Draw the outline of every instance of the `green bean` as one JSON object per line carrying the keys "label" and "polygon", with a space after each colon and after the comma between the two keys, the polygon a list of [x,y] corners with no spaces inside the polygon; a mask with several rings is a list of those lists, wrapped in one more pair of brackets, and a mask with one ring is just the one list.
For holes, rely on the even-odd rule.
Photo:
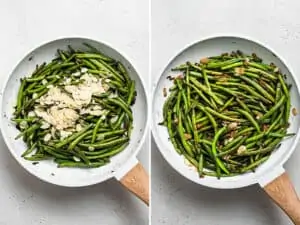
{"label": "green bean", "polygon": [[270,156],[266,156],[256,161],[248,166],[241,169],[241,173],[242,171],[243,173],[256,167],[266,161],[269,157]]}
{"label": "green bean", "polygon": [[235,151],[245,142],[246,138],[247,137],[244,137],[241,139],[229,148],[224,151],[218,153],[217,156],[220,157],[224,156],[229,155],[233,152]]}
{"label": "green bean", "polygon": [[26,83],[26,80],[25,79],[21,79],[21,85],[18,92],[17,101],[17,110],[20,110],[23,102],[23,94]]}
{"label": "green bean", "polygon": [[285,96],[282,96],[278,102],[265,114],[259,119],[261,120],[265,119],[272,115],[284,102],[286,98]]}
{"label": "green bean", "polygon": [[60,142],[61,143],[56,144],[55,148],[60,148],[68,144],[72,141],[74,140],[83,134],[90,129],[93,125],[91,124],[89,125],[80,131],[72,135]]}
{"label": "green bean", "polygon": [[109,72],[110,72],[114,75],[116,79],[120,81],[124,81],[124,77],[110,66],[110,65],[105,62],[106,61],[100,60],[90,59],[90,61],[100,68],[102,68]]}
{"label": "green bean", "polygon": [[[123,135],[126,131],[126,129],[125,129],[116,130],[103,132],[101,133],[99,128],[97,135],[96,136],[96,140],[102,140],[108,137],[119,135]],[[89,139],[87,140],[91,139],[91,136],[87,136],[87,137],[84,138],[87,139]]]}
{"label": "green bean", "polygon": [[212,143],[212,152],[215,158],[216,162],[216,166],[220,167],[226,174],[229,174],[230,173],[227,169],[223,163],[217,156],[217,150],[216,146],[219,138],[223,133],[227,131],[227,127],[225,127],[221,128],[221,129],[216,132],[218,133],[216,133]]}
{"label": "green bean", "polygon": [[[247,105],[242,101],[238,98],[236,98],[236,100],[239,104],[247,113],[251,113],[251,111]],[[244,113],[239,112],[242,114]]]}
{"label": "green bean", "polygon": [[28,156],[30,157],[26,156],[23,158],[29,161],[39,161],[49,159],[49,156],[45,155],[35,155],[31,156]]}
{"label": "green bean", "polygon": [[109,58],[99,54],[98,52],[97,54],[91,53],[76,53],[75,56],[77,58],[86,58],[91,59],[89,58],[95,59],[99,59],[103,60],[107,62],[113,62],[113,60]]}
{"label": "green bean", "polygon": [[198,132],[202,132],[210,130],[211,130],[213,127],[215,131],[215,128],[213,126],[209,125],[207,126],[205,126],[199,129]]}
{"label": "green bean", "polygon": [[40,65],[36,65],[36,68],[31,75],[33,77],[34,77],[40,74],[41,71],[45,68],[46,64],[46,62],[45,62]]}
{"label": "green bean", "polygon": [[127,142],[129,140],[128,137],[121,137],[123,138],[119,138],[116,140],[111,141],[107,142],[103,142],[105,143],[101,142],[92,144],[83,144],[85,143],[79,144],[79,146],[89,148],[89,147],[97,149],[105,148],[113,146]]}
{"label": "green bean", "polygon": [[[190,88],[191,87],[187,86],[187,99],[186,97],[187,101],[187,110],[190,106]],[[186,77],[185,75],[186,80],[185,80],[187,85],[189,85],[189,66],[186,71]]]}
{"label": "green bean", "polygon": [[236,132],[236,136],[244,135],[248,133],[252,133],[250,132],[252,131],[256,128],[252,127],[248,127],[243,129],[237,133]]}
{"label": "green bean", "polygon": [[199,176],[201,177],[203,173],[203,168],[204,158],[202,153],[199,158],[198,166],[197,170],[198,169]]}
{"label": "green bean", "polygon": [[238,143],[243,139],[243,136],[239,136],[224,146],[224,147],[220,150],[225,151],[231,148]]}
{"label": "green bean", "polygon": [[272,67],[266,64],[253,62],[247,62],[247,63],[249,66],[257,68],[265,71],[272,70]]}
{"label": "green bean", "polygon": [[[100,67],[96,67],[98,66],[94,64],[96,63],[91,62],[91,60],[87,59],[81,59],[81,60],[86,67],[92,69],[90,70],[89,71],[93,70],[91,71],[95,72],[97,69],[98,68]],[[106,70],[101,67],[100,68],[101,69],[103,69],[103,72],[109,73],[110,75],[110,72]],[[96,59],[95,62],[97,62]],[[103,74],[102,72],[101,74]],[[104,77],[106,77],[105,75]]]}
{"label": "green bean", "polygon": [[54,158],[64,159],[68,159],[70,158],[62,154],[56,152],[49,148],[44,147],[43,150],[45,151],[50,155],[56,157]]}
{"label": "green bean", "polygon": [[279,81],[276,86],[276,88],[275,101],[278,102],[280,98],[281,94],[281,84]]}
{"label": "green bean", "polygon": [[251,114],[246,111],[239,109],[236,110],[243,115],[251,122],[258,132],[260,132],[260,128],[258,124],[255,120],[251,115]]}
{"label": "green bean", "polygon": [[260,154],[264,154],[269,152],[273,150],[273,148],[271,147],[267,147],[265,148],[264,148],[257,150],[248,151],[238,154],[240,156],[251,156]]}
{"label": "green bean", "polygon": [[36,142],[22,154],[21,157],[24,157],[28,155],[34,151],[37,145],[37,142]]}
{"label": "green bean", "polygon": [[110,98],[109,100],[108,98],[108,102],[116,105],[120,107],[125,111],[128,116],[130,120],[133,120],[132,112],[131,112],[129,107],[121,102],[120,99],[121,98]]}
{"label": "green bean", "polygon": [[[259,93],[255,92],[255,90],[248,86],[243,84],[241,84],[230,82],[226,82],[222,83],[220,82],[216,82],[217,85],[222,85],[237,86],[244,90],[245,90],[255,97],[260,99],[264,102],[268,103],[268,104],[272,103],[268,99],[260,95]],[[234,91],[232,95],[236,96],[236,95]],[[227,89],[222,89],[225,90]]]}
{"label": "green bean", "polygon": [[95,162],[88,164],[80,162],[62,162],[58,164],[59,169],[60,168],[67,167],[86,168],[96,168],[102,166],[106,164],[105,162]]}
{"label": "green bean", "polygon": [[197,130],[195,114],[196,114],[195,111],[195,109],[192,109],[192,127],[195,143],[195,145],[198,145],[199,141],[199,138]]}
{"label": "green bean", "polygon": [[199,139],[199,143],[204,143],[210,145],[212,145],[212,142],[208,140],[204,139]]}
{"label": "green bean", "polygon": [[15,141],[16,140],[25,135],[29,135],[36,130],[40,128],[41,125],[39,124],[35,124],[35,125],[28,128],[15,137]]}
{"label": "green bean", "polygon": [[194,156],[194,154],[191,147],[188,144],[185,139],[184,133],[182,125],[182,115],[180,110],[179,109],[178,116],[178,128],[177,126],[179,137],[180,135],[181,142],[188,155],[192,157]]}
{"label": "green bean", "polygon": [[181,80],[179,79],[174,80],[176,81],[177,85],[178,86],[180,91],[181,91],[182,98],[184,103],[184,111],[187,112],[188,108],[188,101],[184,91],[181,84]]}
{"label": "green bean", "polygon": [[256,68],[250,67],[247,69],[246,70],[246,71],[260,74],[260,75],[264,76],[269,79],[274,80],[278,79],[276,78],[277,77],[267,72]]}
{"label": "green bean", "polygon": [[261,76],[257,74],[249,72],[244,71],[243,75],[245,75],[252,78],[257,78],[257,79],[261,78]]}
{"label": "green bean", "polygon": [[203,92],[193,85],[190,85],[196,92],[206,103],[210,105],[211,103],[209,99],[203,94]]}
{"label": "green bean", "polygon": [[286,109],[285,107],[285,112],[284,119],[286,123],[288,123],[290,115],[291,101],[290,96],[287,96],[286,107],[285,105]]}
{"label": "green bean", "polygon": [[205,109],[207,108],[200,106],[202,105],[196,104],[206,115],[208,119],[209,119],[212,124],[212,126],[214,127],[215,133],[217,130],[217,124],[215,120],[211,114]]}
{"label": "green bean", "polygon": [[243,59],[230,59],[230,60],[218,62],[216,63],[211,63],[207,64],[207,68],[211,69],[223,67],[227,65],[230,65],[238,62],[242,60]]}
{"label": "green bean", "polygon": [[224,110],[232,104],[234,100],[234,97],[232,97],[226,102],[225,103],[220,109],[220,112],[224,111]]}
{"label": "green bean", "polygon": [[105,152],[101,152],[101,154],[99,154],[91,156],[87,156],[87,158],[91,160],[94,159],[99,159],[113,156],[119,153],[125,149],[128,145],[128,143],[124,143],[126,144],[123,144],[114,148],[111,150]]}
{"label": "green bean", "polygon": [[202,71],[203,77],[206,85],[208,89],[208,91],[212,91],[211,90],[210,84],[206,73],[206,71],[203,67]]}
{"label": "green bean", "polygon": [[173,145],[174,146],[176,151],[180,154],[182,154],[181,150],[179,149],[175,140],[172,128],[172,122],[171,113],[172,115],[171,111],[168,111],[167,116],[167,126],[170,137],[170,139]]}
{"label": "green bean", "polygon": [[241,76],[241,79],[252,85],[252,86],[264,96],[271,101],[273,102],[276,100],[271,96],[273,95],[271,95],[266,91],[258,84],[252,80],[246,77]]}
{"label": "green bean", "polygon": [[219,113],[208,107],[206,107],[203,109],[210,113],[219,118],[224,120],[237,122],[241,122],[241,119],[232,118],[220,113]]}
{"label": "green bean", "polygon": [[213,92],[209,91],[207,87],[203,85],[195,79],[192,77],[191,76],[190,80],[193,84],[194,83],[195,86],[207,94],[211,97],[220,105],[224,105],[224,102],[217,97]]}
{"label": "green bean", "polygon": [[275,119],[266,132],[266,134],[268,134],[274,129],[277,124],[278,126],[278,124],[280,121],[282,117],[283,113],[281,112],[277,118]]}
{"label": "green bean", "polygon": [[267,136],[273,137],[277,137],[281,138],[293,136],[296,134],[294,133],[287,134],[275,133],[269,133],[269,135]]}
{"label": "green bean", "polygon": [[97,135],[98,130],[101,124],[104,119],[101,117],[100,117],[97,122],[93,131],[93,133],[91,143],[93,144],[95,142]]}
{"label": "green bean", "polygon": [[266,82],[262,80],[260,80],[259,83],[265,88],[266,88],[267,91],[273,95],[277,94],[276,93],[276,92],[271,85],[270,85]]}
{"label": "green bean", "polygon": [[85,137],[93,132],[93,138],[94,136],[94,131],[90,130],[88,131],[87,131],[84,133],[83,133],[74,140],[72,141],[68,147],[68,149],[69,151],[74,149],[81,140],[85,138]]}
{"label": "green bean", "polygon": [[265,133],[260,133],[260,134],[253,136],[252,137],[247,139],[246,142],[247,144],[258,140],[262,138],[267,134]]}
{"label": "green bean", "polygon": [[263,112],[267,112],[267,108],[265,106],[262,102],[259,102],[259,104],[261,108],[263,111]]}
{"label": "green bean", "polygon": [[177,97],[176,106],[175,105],[176,109],[176,114],[179,115],[180,109],[180,104],[181,100],[182,92],[179,92]]}
{"label": "green bean", "polygon": [[221,70],[227,70],[233,68],[238,67],[244,64],[243,62],[238,62],[234,63],[224,66],[221,67]]}
{"label": "green bean", "polygon": [[279,81],[280,83],[284,93],[287,98],[289,96],[289,92],[286,84],[285,83],[281,74],[278,75]]}
{"label": "green bean", "polygon": [[189,155],[184,153],[185,158],[196,168],[198,168],[198,164],[197,160],[196,160],[192,157]]}

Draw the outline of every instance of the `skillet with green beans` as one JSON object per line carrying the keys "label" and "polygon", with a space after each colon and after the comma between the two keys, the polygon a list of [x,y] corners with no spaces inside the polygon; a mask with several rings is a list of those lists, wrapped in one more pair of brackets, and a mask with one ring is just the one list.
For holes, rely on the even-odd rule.
{"label": "skillet with green beans", "polygon": [[[163,107],[163,120],[162,125],[166,126],[169,134],[170,140],[178,153],[183,155],[188,163],[197,168],[200,178],[206,175],[218,177],[234,176],[254,170],[261,164],[268,159],[273,151],[278,148],[283,138],[293,135],[287,133],[291,104],[289,91],[292,86],[286,84],[285,77],[277,66],[272,63],[270,65],[263,62],[256,54],[246,55],[239,51],[201,59],[199,63],[188,62],[173,69],[173,71],[179,71],[179,76],[167,78],[175,83],[170,89],[170,93]],[[164,88],[164,97],[167,93]]]}
{"label": "skillet with green beans", "polygon": [[52,159],[57,163],[58,167],[69,167],[90,168],[99,167],[109,163],[111,157],[121,152],[128,145],[133,127],[133,118],[131,108],[135,101],[136,94],[135,83],[129,76],[124,66],[119,62],[106,56],[88,44],[83,44],[88,47],[89,51],[75,51],[71,46],[66,50],[57,50],[57,57],[50,62],[37,65],[35,71],[29,76],[21,79],[13,120],[20,132],[16,139],[22,137],[28,148],[22,155],[26,160],[32,161],[35,165],[39,160]]}

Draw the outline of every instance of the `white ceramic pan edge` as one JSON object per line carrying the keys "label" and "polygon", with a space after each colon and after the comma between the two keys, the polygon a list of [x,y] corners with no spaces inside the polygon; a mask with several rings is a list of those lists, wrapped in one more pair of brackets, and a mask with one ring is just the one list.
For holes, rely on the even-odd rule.
{"label": "white ceramic pan edge", "polygon": [[[0,117],[0,126],[3,137],[11,153],[21,166],[29,172],[44,181],[57,185],[71,187],[78,187],[91,185],[99,183],[114,177],[124,183],[126,176],[136,168],[142,170],[143,180],[144,192],[148,192],[148,176],[139,163],[136,157],[141,148],[145,140],[149,122],[148,96],[143,79],[138,73],[130,62],[120,53],[108,45],[98,41],[83,37],[66,37],[51,41],[43,44],[39,47],[33,50],[23,58],[9,76],[7,76],[1,90],[0,107],[1,116]],[[30,162],[23,159],[20,156],[26,147],[22,140],[13,140],[18,132],[10,120],[13,112],[13,106],[15,105],[17,93],[20,85],[20,79],[34,70],[36,64],[40,64],[45,61],[49,61],[53,59],[55,55],[55,51],[59,48],[65,50],[69,44],[75,49],[88,50],[81,44],[85,42],[92,45],[100,50],[105,54],[123,63],[127,69],[131,77],[136,82],[137,98],[136,102],[132,109],[134,120],[134,127],[129,146],[122,152],[112,158],[111,163],[103,167],[87,170],[72,168],[60,169],[51,161],[42,162],[35,166]]]}
{"label": "white ceramic pan edge", "polygon": [[[249,173],[237,176],[218,179],[214,177],[207,176],[201,179],[194,168],[186,164],[182,156],[179,156],[168,139],[168,134],[167,129],[163,126],[157,124],[162,121],[162,109],[165,99],[162,91],[165,86],[168,89],[173,84],[167,78],[168,75],[178,75],[178,72],[171,72],[171,68],[189,61],[197,61],[201,58],[220,54],[224,52],[230,52],[233,50],[240,50],[247,53],[255,52],[259,56],[267,62],[273,62],[281,68],[283,73],[287,75],[287,82],[293,85],[291,92],[291,99],[292,107],[295,107],[299,112],[300,104],[299,83],[285,60],[278,57],[277,53],[258,41],[252,41],[252,38],[229,35],[219,35],[205,38],[184,48],[180,53],[171,60],[160,76],[153,84],[152,113],[152,133],[159,149],[165,159],[175,170],[188,179],[194,182],[211,188],[228,189],[239,188],[255,184],[258,184],[266,190],[272,198],[276,198],[273,193],[280,195],[292,196],[292,208],[297,205],[299,209],[295,215],[289,209],[283,208],[288,211],[293,220],[300,222],[300,205],[293,188],[287,177],[283,166],[293,152],[299,140],[300,135],[299,131],[300,123],[300,117],[291,115],[289,131],[297,134],[293,137],[282,142],[281,147],[274,152],[269,159],[258,168],[255,173]],[[282,199],[281,202],[274,200],[279,204],[284,202]],[[278,184],[283,184],[280,188]],[[272,192],[267,190],[272,188]]]}

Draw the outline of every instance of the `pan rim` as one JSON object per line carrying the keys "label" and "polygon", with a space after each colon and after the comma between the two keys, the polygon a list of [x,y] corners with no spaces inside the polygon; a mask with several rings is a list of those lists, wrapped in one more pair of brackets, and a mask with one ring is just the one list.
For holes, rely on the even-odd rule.
{"label": "pan rim", "polygon": [[[194,179],[194,177],[187,173],[185,173],[185,170],[180,170],[180,167],[175,165],[168,156],[171,156],[164,150],[161,142],[165,142],[159,137],[157,130],[157,125],[155,120],[153,115],[151,125],[151,131],[157,146],[160,152],[171,167],[184,177],[196,183],[207,187],[219,189],[231,189],[240,188],[253,185],[259,183],[261,179],[271,180],[274,179],[272,171],[281,171],[280,168],[283,168],[283,164],[290,158],[295,149],[300,137],[300,127],[297,128],[296,135],[293,142],[291,146],[291,150],[280,160],[278,165],[271,170],[266,169],[264,170],[265,174],[259,173],[254,173],[247,182],[236,181],[234,182],[227,181],[227,183],[219,184],[212,184],[211,182],[203,181],[206,179]],[[152,108],[152,116],[154,113],[154,100],[157,93],[159,94],[158,85],[163,75],[167,70],[170,65],[178,56],[182,54],[187,50],[194,46],[206,41],[210,41],[215,39],[226,38],[240,39],[249,42],[251,42],[265,49],[269,52],[274,54],[283,64],[287,69],[296,85],[297,92],[298,98],[300,95],[300,87],[299,82],[295,76],[293,71],[288,63],[273,50],[269,45],[257,40],[255,38],[239,34],[230,34],[218,33],[213,35],[212,35],[201,38],[186,45],[182,48],[174,55],[170,58],[159,74],[161,74],[152,83],[152,100],[151,104]],[[173,152],[177,154],[175,150]],[[265,178],[269,176],[269,179]]]}
{"label": "pan rim", "polygon": [[[149,127],[149,95],[148,90],[146,87],[144,79],[133,65],[131,59],[121,51],[113,47],[109,44],[101,40],[94,39],[90,37],[84,36],[61,36],[56,38],[41,42],[34,47],[27,51],[27,53],[21,56],[19,60],[7,75],[3,78],[4,80],[0,93],[0,110],[1,114],[0,119],[0,128],[2,135],[4,141],[11,154],[21,167],[30,174],[47,183],[63,187],[84,187],[91,186],[96,184],[101,183],[114,177],[121,171],[125,166],[136,158],[138,153],[140,152],[143,144],[144,144]],[[119,54],[122,58],[126,60],[135,71],[140,81],[144,97],[146,107],[145,126],[143,130],[136,148],[131,154],[130,157],[124,158],[124,165],[118,167],[115,171],[110,173],[104,177],[103,175],[96,179],[89,180],[88,182],[72,183],[64,183],[64,184],[47,179],[44,177],[34,173],[27,167],[21,162],[19,154],[17,155],[10,143],[7,133],[4,127],[3,118],[3,110],[4,94],[8,83],[12,75],[17,67],[33,52],[45,46],[58,41],[71,40],[75,40],[80,39],[88,41],[95,42],[112,50]]]}

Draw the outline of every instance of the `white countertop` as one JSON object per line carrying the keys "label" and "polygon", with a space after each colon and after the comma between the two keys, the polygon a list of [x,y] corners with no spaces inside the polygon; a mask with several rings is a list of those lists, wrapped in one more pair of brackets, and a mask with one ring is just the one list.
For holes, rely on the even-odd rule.
{"label": "white countertop", "polygon": [[[300,43],[300,2],[295,0],[286,1],[282,0],[254,0],[250,1],[232,0],[213,1],[195,0],[184,1],[180,0],[152,0],[152,81],[156,80],[170,60],[181,50],[190,44],[207,36],[222,34],[229,34],[247,36],[267,44],[288,61],[298,79],[300,79],[299,51]],[[159,152],[152,139],[152,153],[151,157],[152,163],[152,225],[159,225],[167,224],[174,225],[194,225],[198,224],[213,225],[287,225],[292,224],[279,208],[273,204],[262,190],[257,186],[234,190],[222,190],[210,189],[193,183],[180,175],[168,165]],[[300,151],[299,146],[285,166],[299,194],[300,194],[300,182],[299,169]]]}
{"label": "white countertop", "polygon": [[[0,25],[1,29],[0,42],[0,51],[2,55],[0,65],[1,78],[8,75],[25,54],[41,44],[56,38],[67,36],[82,36],[100,40],[109,44],[126,55],[148,84],[148,63],[149,59],[148,55],[148,24],[149,14],[147,1],[131,0],[53,0],[49,1],[31,0],[1,0],[0,9]],[[122,225],[143,225],[148,224],[148,208],[133,196],[114,180],[90,187],[73,189],[58,187],[45,183],[30,175],[21,168],[11,156],[1,137],[0,142],[0,197],[1,201],[0,214],[0,225],[81,225],[85,224]],[[148,168],[148,148],[149,142],[147,141],[138,157],[146,168]]]}

